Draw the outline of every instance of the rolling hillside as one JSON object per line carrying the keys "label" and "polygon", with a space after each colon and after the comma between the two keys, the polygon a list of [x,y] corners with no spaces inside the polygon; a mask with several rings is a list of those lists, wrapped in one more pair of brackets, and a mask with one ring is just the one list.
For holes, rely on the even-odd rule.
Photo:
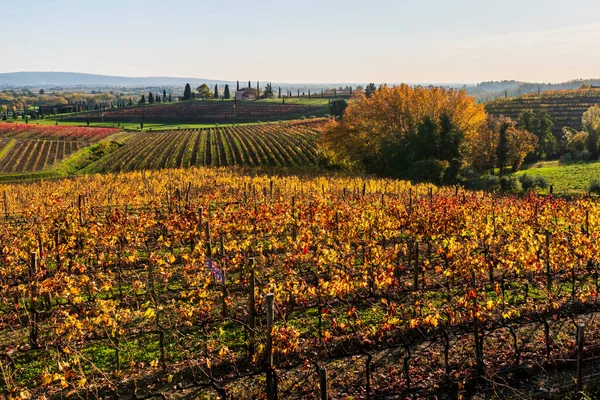
{"label": "rolling hillside", "polygon": [[218,123],[251,122],[279,119],[294,119],[312,116],[323,116],[330,111],[326,104],[315,104],[307,100],[305,105],[299,103],[287,104],[268,102],[240,102],[236,104],[232,101],[199,101],[167,103],[120,108],[71,114],[63,116],[61,121],[92,122],[133,122],[166,123],[170,122],[183,123]]}
{"label": "rolling hillside", "polygon": [[306,122],[292,122],[192,130],[179,130],[160,132],[150,132],[138,133],[129,138],[122,147],[93,164],[88,168],[92,172],[118,172],[151,169],[174,168],[184,168],[192,166],[214,166],[218,167],[231,166],[298,167],[307,167],[317,165],[316,140],[320,130],[326,122],[321,120]]}
{"label": "rolling hillside", "polygon": [[182,129],[166,131],[123,132],[119,129],[36,125],[30,124],[0,123],[0,181],[45,178],[52,178],[82,173],[113,172],[198,166],[298,167],[302,168],[315,166],[317,162],[316,140],[323,126],[328,122],[324,119],[316,119],[272,123],[216,127],[201,129]]}
{"label": "rolling hillside", "polygon": [[119,129],[99,128],[63,127],[53,126],[16,124],[12,123],[0,123],[0,174],[21,173],[28,173],[50,169],[77,152],[88,147],[112,134],[120,131]]}

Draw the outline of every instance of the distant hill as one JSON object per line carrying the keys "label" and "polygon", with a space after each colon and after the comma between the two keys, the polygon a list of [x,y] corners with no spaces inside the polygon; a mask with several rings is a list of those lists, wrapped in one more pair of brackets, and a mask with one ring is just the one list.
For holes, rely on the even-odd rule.
{"label": "distant hill", "polygon": [[34,86],[34,87],[53,86],[80,87],[144,87],[167,86],[182,86],[189,82],[192,85],[199,85],[203,83],[212,84],[218,83],[223,84],[227,83],[230,84],[235,83],[228,81],[220,81],[208,79],[192,78],[156,77],[125,77],[66,72],[15,72],[11,73],[0,73],[0,86],[11,87]]}
{"label": "distant hill", "polygon": [[[9,73],[0,73],[0,88],[21,88],[30,87],[34,88],[51,87],[76,88],[113,88],[118,87],[141,88],[170,87],[177,87],[182,88],[188,83],[194,88],[204,83],[212,87],[217,84],[221,87],[228,83],[233,91],[236,87],[236,81],[199,78],[161,77],[127,77],[67,72],[13,72]],[[290,91],[294,94],[298,91],[305,93],[312,89],[314,94],[321,89],[342,87],[341,88],[363,86],[367,83],[292,83],[272,82],[274,91],[280,88],[285,92]],[[242,88],[248,85],[247,77],[239,81]],[[251,80],[252,88],[257,84],[256,80]],[[260,86],[264,89],[266,82],[261,81]]]}
{"label": "distant hill", "polygon": [[503,97],[516,97],[524,94],[550,91],[579,89],[584,85],[600,86],[600,79],[578,79],[560,83],[539,83],[523,82],[511,80],[482,82],[473,87],[467,88],[468,92],[476,97],[479,101],[487,101],[497,99]]}

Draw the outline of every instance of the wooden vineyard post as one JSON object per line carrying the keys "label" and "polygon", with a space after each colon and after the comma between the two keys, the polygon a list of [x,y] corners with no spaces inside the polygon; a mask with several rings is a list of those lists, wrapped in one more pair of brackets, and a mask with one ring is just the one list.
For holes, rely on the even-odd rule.
{"label": "wooden vineyard post", "polygon": [[367,358],[365,367],[366,371],[365,370],[366,376],[366,385],[365,389],[366,391],[367,399],[371,399],[371,369],[372,355],[367,353]]}
{"label": "wooden vineyard post", "polygon": [[60,246],[59,237],[59,233],[58,228],[57,228],[54,233],[55,249],[55,272],[59,270],[61,267],[60,255],[59,244]]}
{"label": "wooden vineyard post", "polygon": [[273,180],[270,180],[270,196],[271,200],[273,198],[274,186]]}
{"label": "wooden vineyard post", "polygon": [[206,256],[210,259],[212,256],[211,235],[210,224],[210,221],[207,221],[205,226],[206,246]]}
{"label": "wooden vineyard post", "polygon": [[38,320],[37,303],[38,287],[37,283],[38,263],[37,252],[31,252],[30,254],[29,275],[31,292],[30,295],[30,327],[29,344],[32,349],[38,349]]}
{"label": "wooden vineyard post", "polygon": [[203,207],[200,207],[198,210],[198,227],[200,232],[203,227]]}
{"label": "wooden vineyard post", "polygon": [[364,199],[366,194],[366,182],[363,182],[362,194],[362,198]]}
{"label": "wooden vineyard post", "polygon": [[321,396],[320,395],[321,400],[327,400],[329,396],[328,395],[327,369],[320,367],[319,370],[320,392]]}
{"label": "wooden vineyard post", "polygon": [[83,226],[83,220],[82,201],[82,196],[80,193],[78,196],[78,207],[79,221],[79,225],[82,226]]}
{"label": "wooden vineyard post", "polygon": [[412,214],[413,203],[412,194],[412,188],[413,187],[409,188],[409,215]]}
{"label": "wooden vineyard post", "polygon": [[274,310],[273,306],[274,296],[272,293],[266,294],[267,331],[266,352],[265,356],[266,378],[267,400],[273,400],[277,398],[276,380],[275,378],[273,356],[273,341],[272,334],[274,318]]}
{"label": "wooden vineyard post", "polygon": [[254,259],[250,257],[250,267],[249,290],[249,321],[250,337],[249,341],[248,350],[250,357],[254,356],[255,347],[255,343],[254,339],[255,335],[256,318],[255,307],[255,282]]}
{"label": "wooden vineyard post", "polygon": [[585,230],[586,236],[589,236],[590,231],[589,228],[589,210],[586,210],[585,221]]}
{"label": "wooden vineyard post", "polygon": [[576,336],[577,343],[577,365],[576,388],[576,399],[581,399],[583,394],[583,361],[584,339],[584,332],[585,324],[577,324],[577,338]]}
{"label": "wooden vineyard post", "polygon": [[[477,368],[477,372],[479,376],[483,373],[483,354],[481,346],[482,344],[480,339],[479,330],[479,326],[477,315],[477,297],[476,292],[474,297],[473,295],[473,326],[475,345],[476,360]],[[476,277],[475,272],[476,271],[472,270],[472,275],[471,282],[472,290],[476,291]]]}

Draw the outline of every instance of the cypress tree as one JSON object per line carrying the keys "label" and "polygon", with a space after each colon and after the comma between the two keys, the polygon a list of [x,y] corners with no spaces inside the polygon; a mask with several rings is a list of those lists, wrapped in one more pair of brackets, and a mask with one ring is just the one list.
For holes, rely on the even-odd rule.
{"label": "cypress tree", "polygon": [[239,79],[237,82],[237,89],[235,90],[239,91],[240,90]]}
{"label": "cypress tree", "polygon": [[172,102],[172,96],[173,95],[169,94],[169,102]]}
{"label": "cypress tree", "polygon": [[166,96],[166,89],[164,89],[163,92],[163,101],[165,101],[167,97]]}
{"label": "cypress tree", "polygon": [[248,81],[248,88],[251,88],[251,81]]}
{"label": "cypress tree", "polygon": [[214,94],[214,98],[217,99],[219,98],[218,86],[219,85],[215,84]]}
{"label": "cypress tree", "polygon": [[257,98],[261,97],[260,96],[260,88],[259,81],[257,81]]}
{"label": "cypress tree", "polygon": [[139,104],[145,104],[146,102],[145,95],[142,95],[141,100],[140,98]]}
{"label": "cypress tree", "polygon": [[278,98],[282,98],[281,89],[281,87],[279,87],[278,92]]}
{"label": "cypress tree", "polygon": [[228,84],[225,85],[224,94],[224,98],[226,99],[230,99],[231,97],[231,96]]}
{"label": "cypress tree", "polygon": [[150,92],[149,95],[148,100],[149,104],[153,104],[155,101],[154,96],[152,92]]}
{"label": "cypress tree", "polygon": [[187,84],[186,85],[184,91],[183,100],[190,100],[192,97],[192,93],[191,88],[189,83]]}

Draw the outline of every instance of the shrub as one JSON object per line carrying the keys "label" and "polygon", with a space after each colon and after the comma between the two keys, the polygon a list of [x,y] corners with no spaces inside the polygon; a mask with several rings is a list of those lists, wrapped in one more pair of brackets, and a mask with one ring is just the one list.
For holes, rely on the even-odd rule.
{"label": "shrub", "polygon": [[442,161],[434,159],[429,160],[423,160],[415,162],[409,172],[409,179],[419,182],[424,182],[441,183],[445,172],[449,168],[449,163],[446,161]]}
{"label": "shrub", "polygon": [[535,186],[542,189],[546,189],[549,186],[546,180],[542,176],[538,175],[535,178]]}
{"label": "shrub", "polygon": [[573,159],[572,158],[572,154],[570,153],[564,153],[560,158],[559,162],[562,164],[567,164],[571,163]]}
{"label": "shrub", "polygon": [[590,152],[586,150],[581,150],[583,151],[573,151],[569,153],[565,153],[565,154],[561,156],[560,161],[561,164],[568,164],[578,162],[584,162],[588,161],[592,158]]}
{"label": "shrub", "polygon": [[518,177],[521,184],[522,189],[526,191],[534,189],[536,186],[535,178],[527,174],[524,174]]}
{"label": "shrub", "polygon": [[502,192],[516,192],[520,190],[520,186],[519,181],[516,176],[512,175],[510,176],[504,176],[499,180],[500,188]]}
{"label": "shrub", "polygon": [[451,185],[460,183],[463,179],[462,172],[463,166],[461,161],[457,159],[453,159],[450,163],[444,174],[443,179],[443,183]]}
{"label": "shrub", "polygon": [[483,177],[485,188],[489,190],[493,190],[499,188],[500,178],[494,175],[489,174]]}
{"label": "shrub", "polygon": [[600,179],[594,179],[590,181],[589,190],[591,193],[600,194]]}
{"label": "shrub", "polygon": [[589,161],[591,158],[591,154],[588,150],[585,150],[581,151],[576,151],[572,153],[573,162],[574,161],[578,162]]}

